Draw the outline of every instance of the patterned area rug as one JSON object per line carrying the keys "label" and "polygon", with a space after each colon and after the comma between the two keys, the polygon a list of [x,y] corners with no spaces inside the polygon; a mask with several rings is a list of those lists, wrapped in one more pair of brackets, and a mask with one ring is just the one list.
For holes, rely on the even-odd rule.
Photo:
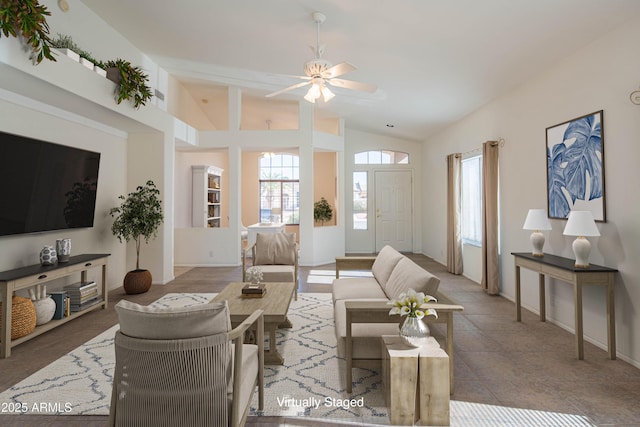
{"label": "patterned area rug", "polygon": [[[330,294],[299,294],[298,302],[293,300],[288,314],[294,328],[277,331],[277,345],[285,360],[284,366],[265,366],[265,410],[257,413],[257,396],[252,404],[251,415],[302,417],[307,421],[314,419],[337,422],[387,425],[390,420],[385,406],[380,375],[374,371],[355,368],[353,393],[347,401],[343,376],[344,361],[336,357],[336,345]],[[79,347],[26,379],[0,394],[0,404],[23,408],[28,414],[108,415],[111,391],[112,374],[114,365],[113,340],[117,325]],[[593,426],[586,417],[465,402],[451,401],[451,426],[514,427],[523,426]],[[156,306],[185,306],[207,302],[216,294],[168,294],[152,304]]]}

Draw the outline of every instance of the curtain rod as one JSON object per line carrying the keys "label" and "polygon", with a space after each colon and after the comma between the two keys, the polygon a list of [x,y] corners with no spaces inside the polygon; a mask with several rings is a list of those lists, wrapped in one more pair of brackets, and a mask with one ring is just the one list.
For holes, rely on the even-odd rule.
{"label": "curtain rod", "polygon": [[[492,141],[487,141],[485,142],[491,143],[492,146],[497,146],[501,148],[505,146],[505,140],[502,138],[498,138],[498,140]],[[464,156],[468,154],[471,154],[477,152],[481,152],[483,147],[479,147],[462,153],[456,153],[456,157]]]}

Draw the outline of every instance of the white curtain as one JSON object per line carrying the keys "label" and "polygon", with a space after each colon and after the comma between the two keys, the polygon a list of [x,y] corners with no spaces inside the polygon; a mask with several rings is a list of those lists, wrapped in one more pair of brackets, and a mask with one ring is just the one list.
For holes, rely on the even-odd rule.
{"label": "white curtain", "polygon": [[447,173],[448,177],[447,182],[447,269],[450,273],[457,274],[462,274],[463,269],[462,256],[461,213],[461,165],[462,155],[458,153],[447,155]]}

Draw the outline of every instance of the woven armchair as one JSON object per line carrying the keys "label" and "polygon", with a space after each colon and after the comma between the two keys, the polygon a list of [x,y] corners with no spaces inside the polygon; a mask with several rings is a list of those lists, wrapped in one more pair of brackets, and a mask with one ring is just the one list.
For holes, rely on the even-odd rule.
{"label": "woven armchair", "polygon": [[[243,251],[242,261],[243,267],[243,282],[247,282],[247,269],[252,266],[259,267],[263,275],[263,282],[271,283],[276,282],[291,282],[295,283],[294,292],[294,299],[297,300],[298,286],[298,247],[295,233],[257,233],[255,243]],[[250,252],[252,256],[252,265],[249,265],[247,256]]]}
{"label": "woven armchair", "polygon": [[[114,374],[110,413],[110,426],[243,426],[246,422],[255,388],[258,387],[259,410],[264,408],[263,382],[264,366],[264,327],[262,310],[256,311],[232,331],[226,302],[205,304],[190,307],[154,309],[124,301],[116,305],[121,327],[115,337],[116,364]],[[256,345],[243,344],[245,332],[255,324]]]}

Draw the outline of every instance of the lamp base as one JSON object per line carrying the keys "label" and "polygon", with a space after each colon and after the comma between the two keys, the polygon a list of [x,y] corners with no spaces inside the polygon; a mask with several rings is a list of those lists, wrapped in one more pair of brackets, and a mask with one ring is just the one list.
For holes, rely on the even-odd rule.
{"label": "lamp base", "polygon": [[530,237],[530,240],[533,247],[532,256],[543,257],[544,255],[543,251],[543,247],[545,242],[545,238],[544,234],[539,231],[533,231]]}
{"label": "lamp base", "polygon": [[591,243],[584,237],[579,235],[574,241],[572,245],[573,250],[575,255],[575,262],[574,266],[577,268],[588,268],[589,264],[588,260],[591,248]]}

